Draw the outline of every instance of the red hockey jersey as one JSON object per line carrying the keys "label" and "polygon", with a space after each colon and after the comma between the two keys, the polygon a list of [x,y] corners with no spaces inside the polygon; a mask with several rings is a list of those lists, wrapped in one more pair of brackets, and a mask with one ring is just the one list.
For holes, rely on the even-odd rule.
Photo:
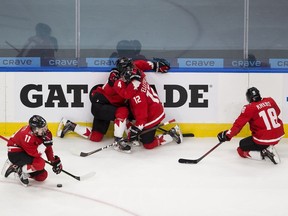
{"label": "red hockey jersey", "polygon": [[117,80],[117,85],[114,86],[119,95],[129,100],[130,109],[136,121],[135,126],[142,128],[150,128],[160,123],[165,117],[164,108],[156,92],[151,87],[147,82],[144,77],[141,82],[138,81],[134,81],[126,85],[126,83],[121,80]]}
{"label": "red hockey jersey", "polygon": [[279,118],[280,110],[277,104],[272,98],[268,97],[269,98],[264,98],[260,101],[256,102],[253,102],[249,104],[244,106],[241,113],[238,118],[234,122],[232,127],[226,134],[228,138],[231,138],[239,133],[246,123],[248,122],[250,126],[250,129],[252,133],[253,141],[258,144],[265,145],[273,145],[277,144],[284,135],[283,121]]}
{"label": "red hockey jersey", "polygon": [[[20,152],[24,151],[25,152],[29,155],[33,157],[41,157],[37,149],[39,145],[43,144],[43,138],[35,135],[34,134],[29,126],[29,125],[23,127],[18,131],[9,139],[7,144],[8,150],[8,152]],[[54,160],[54,155],[52,147],[52,145],[48,145],[50,146],[47,146],[45,151],[47,158],[50,162]],[[47,130],[46,138],[50,140],[52,140],[52,136],[51,131]]]}
{"label": "red hockey jersey", "polygon": [[114,89],[115,88],[111,87],[107,82],[101,87],[98,87],[95,92],[97,92],[104,95],[106,99],[110,102],[111,105],[118,107],[125,105],[126,101],[126,99],[125,99],[118,94]]}
{"label": "red hockey jersey", "polygon": [[120,79],[115,82],[114,87],[115,91],[122,97],[129,100],[130,109],[136,121],[134,126],[147,129],[152,127],[160,123],[165,117],[164,108],[156,92],[151,87],[146,80],[145,77],[144,71],[153,69],[153,63],[149,61],[141,60],[137,60],[133,62],[135,66],[133,70],[138,70],[141,75],[141,82],[136,80],[132,81],[127,85],[124,81]]}

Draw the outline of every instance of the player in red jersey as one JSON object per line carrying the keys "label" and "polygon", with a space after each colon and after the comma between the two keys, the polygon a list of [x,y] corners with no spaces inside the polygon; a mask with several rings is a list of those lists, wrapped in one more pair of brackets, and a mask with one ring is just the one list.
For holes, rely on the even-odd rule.
{"label": "player in red jersey", "polygon": [[126,128],[126,121],[128,117],[129,113],[127,106],[127,100],[116,92],[115,93],[114,85],[115,81],[120,78],[120,72],[122,68],[132,64],[138,65],[138,69],[142,72],[144,77],[144,71],[153,70],[157,72],[166,73],[169,66],[164,63],[164,59],[154,59],[153,61],[139,60],[132,61],[131,59],[124,57],[117,60],[116,67],[111,70],[109,77],[107,81],[103,86],[99,85],[92,89],[90,93],[90,98],[92,105],[91,111],[94,117],[93,120],[92,131],[90,127],[85,127],[70,121],[71,120],[62,119],[59,125],[58,130],[58,136],[64,137],[67,132],[71,131],[75,132],[83,137],[88,138],[92,141],[98,142],[102,140],[108,129],[111,121],[114,121],[114,126],[115,148],[121,151],[130,152],[130,146],[123,142],[122,139],[123,134]]}
{"label": "player in red jersey", "polygon": [[32,178],[37,181],[43,181],[48,177],[48,173],[45,169],[45,160],[42,158],[45,152],[47,159],[52,163],[52,170],[58,175],[62,170],[62,164],[60,158],[56,155],[54,155],[52,146],[53,144],[52,135],[50,131],[47,127],[46,120],[42,117],[38,115],[33,115],[29,120],[29,125],[23,127],[19,130],[9,139],[7,144],[8,150],[8,158],[11,163],[6,171],[4,176],[7,177],[13,172],[17,173],[20,181],[24,186],[28,186],[29,182],[28,178]]}
{"label": "player in red jersey", "polygon": [[146,80],[145,75],[140,68],[147,68],[153,66],[153,68],[157,68],[157,64],[163,65],[159,69],[166,72],[170,67],[168,63],[163,61],[157,61],[154,65],[149,62],[138,60],[140,61],[130,62],[123,64],[119,64],[118,70],[119,70],[121,78],[116,81],[114,85],[115,91],[122,97],[129,100],[129,107],[134,118],[134,122],[130,128],[130,131],[128,137],[130,142],[136,143],[140,141],[146,149],[152,149],[158,146],[163,145],[172,141],[175,140],[178,144],[182,142],[182,135],[178,125],[167,132],[169,133],[156,136],[155,137],[156,129],[146,133],[140,134],[141,132],[160,124],[165,117],[164,108],[157,94]]}
{"label": "player in red jersey", "polygon": [[249,158],[261,160],[267,157],[275,164],[279,163],[280,161],[279,157],[274,146],[274,145],[278,144],[281,139],[284,135],[284,130],[282,121],[279,118],[280,110],[278,106],[274,100],[270,97],[262,98],[258,89],[254,87],[252,87],[247,90],[246,95],[247,100],[249,104],[244,106],[239,117],[235,121],[231,129],[223,131],[218,134],[218,138],[220,142],[230,141],[232,137],[236,136],[241,130],[248,121],[252,135],[241,140],[237,149],[239,155],[244,158]]}

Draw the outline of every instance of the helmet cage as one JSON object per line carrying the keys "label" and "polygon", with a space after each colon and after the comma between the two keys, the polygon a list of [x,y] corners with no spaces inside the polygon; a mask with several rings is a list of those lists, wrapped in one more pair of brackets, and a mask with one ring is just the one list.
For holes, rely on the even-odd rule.
{"label": "helmet cage", "polygon": [[45,136],[47,132],[48,129],[46,125],[45,127],[40,128],[36,127],[37,128],[32,128],[33,133],[37,136]]}

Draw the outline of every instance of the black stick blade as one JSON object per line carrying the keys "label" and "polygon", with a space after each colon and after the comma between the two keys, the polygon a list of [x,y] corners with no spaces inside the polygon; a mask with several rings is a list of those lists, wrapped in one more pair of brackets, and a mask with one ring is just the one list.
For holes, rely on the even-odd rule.
{"label": "black stick blade", "polygon": [[192,133],[183,133],[183,137],[194,137],[194,134]]}
{"label": "black stick blade", "polygon": [[85,157],[91,155],[89,153],[81,152],[80,155],[81,157]]}
{"label": "black stick blade", "polygon": [[185,159],[181,158],[177,161],[180,163],[187,164],[196,164],[200,161],[199,160]]}

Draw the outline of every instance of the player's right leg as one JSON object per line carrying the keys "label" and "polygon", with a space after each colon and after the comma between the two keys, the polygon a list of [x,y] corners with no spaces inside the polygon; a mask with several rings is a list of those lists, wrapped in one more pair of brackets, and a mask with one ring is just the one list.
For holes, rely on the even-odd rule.
{"label": "player's right leg", "polygon": [[12,173],[15,173],[16,176],[19,180],[22,185],[27,186],[28,187],[30,174],[44,169],[45,165],[45,161],[43,158],[39,157],[35,158],[31,156],[24,152],[10,152],[9,154],[8,152],[8,157],[12,164],[13,165],[10,165],[6,171],[4,176],[7,177]]}
{"label": "player's right leg", "polygon": [[123,135],[126,129],[127,120],[129,113],[129,111],[127,107],[118,107],[115,113],[114,128],[114,141],[113,145],[115,150],[122,152],[129,153],[131,152],[131,148],[128,144],[128,142],[123,139]]}
{"label": "player's right leg", "polygon": [[240,157],[258,160],[262,160],[267,158],[273,162],[275,164],[276,164],[280,163],[280,159],[278,154],[274,146],[260,145],[257,144],[253,141],[252,136],[250,136],[240,140],[239,146],[237,149],[237,151]]}

